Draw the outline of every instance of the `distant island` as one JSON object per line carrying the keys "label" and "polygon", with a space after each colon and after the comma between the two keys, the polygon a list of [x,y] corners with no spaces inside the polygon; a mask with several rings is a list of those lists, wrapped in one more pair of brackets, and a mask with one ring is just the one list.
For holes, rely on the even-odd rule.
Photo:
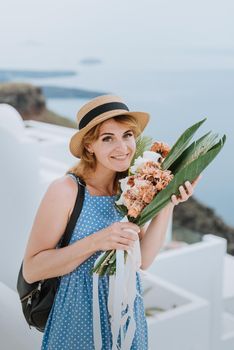
{"label": "distant island", "polygon": [[[12,81],[11,89],[13,89],[13,86],[16,86],[15,80],[20,79],[24,80],[25,79],[34,79],[57,78],[77,75],[78,73],[74,71],[50,71],[18,70],[8,70],[0,69],[0,83],[11,83]],[[43,93],[46,98],[57,98],[61,99],[74,98],[84,98],[91,99],[100,95],[104,94],[105,92],[98,91],[94,91],[78,88],[73,88],[49,85],[42,84],[37,88],[41,88]],[[88,64],[100,62],[96,59],[88,59],[81,63]],[[17,85],[18,87],[26,89],[26,85],[20,83],[20,85]]]}
{"label": "distant island", "polygon": [[58,98],[62,99],[71,98],[84,98],[91,99],[100,95],[104,94],[106,92],[100,92],[82,89],[76,88],[70,88],[55,86],[40,86],[46,98]]}
{"label": "distant island", "polygon": [[[24,120],[30,119],[67,127],[76,128],[76,123],[67,118],[47,109],[46,100],[46,96],[56,96],[60,98],[67,98],[75,95],[77,98],[82,97],[86,97],[91,98],[99,95],[103,93],[80,90],[78,89],[61,88],[49,89],[45,87],[38,87],[30,84],[12,83],[0,83],[0,103],[7,103],[13,106],[20,114]],[[201,203],[192,196],[188,201],[175,207],[173,219],[173,238],[176,240],[182,240],[191,243],[201,240],[202,235],[209,233],[225,238],[228,244],[228,253],[234,255],[234,228],[228,225],[215,213],[213,209],[209,208]]]}
{"label": "distant island", "polygon": [[37,70],[39,71],[33,70],[25,70],[5,69],[0,69],[0,82],[4,82],[13,81],[16,79],[33,78],[49,78],[62,77],[73,76],[77,75],[77,72],[73,71],[60,71],[54,70],[56,71],[51,71]]}
{"label": "distant island", "polygon": [[79,62],[82,64],[89,65],[100,64],[103,62],[99,59],[94,57],[88,57],[83,59]]}

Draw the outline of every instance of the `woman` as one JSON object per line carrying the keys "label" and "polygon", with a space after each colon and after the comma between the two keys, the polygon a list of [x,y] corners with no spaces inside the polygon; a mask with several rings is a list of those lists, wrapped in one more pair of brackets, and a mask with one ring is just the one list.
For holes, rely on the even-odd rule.
{"label": "woman", "polygon": [[[143,130],[149,121],[149,114],[141,112],[131,112],[118,96],[106,95],[93,99],[81,108],[77,115],[79,130],[70,140],[70,151],[75,157],[80,158],[80,162],[68,171],[66,175],[52,182],[42,200],[35,218],[28,243],[24,259],[23,274],[28,283],[57,276],[61,276],[60,284],[47,322],[42,344],[42,350],[50,349],[91,350],[95,348],[93,337],[92,290],[92,278],[90,271],[101,251],[116,249],[126,250],[133,246],[137,236],[125,229],[131,229],[139,233],[142,259],[141,269],[147,269],[155,258],[163,244],[168,222],[174,207],[180,202],[185,201],[191,196],[197,181],[192,184],[187,181],[180,189],[180,197],[172,196],[171,201],[151,222],[146,229],[141,229],[135,224],[128,222],[119,222],[122,218],[121,214],[114,208],[114,202],[117,198],[118,190],[118,181],[121,177],[125,177],[136,149],[136,138]],[[131,349],[147,350],[148,344],[147,325],[144,310],[140,277],[137,272],[137,289],[139,294],[135,300],[134,309],[134,316],[136,323],[136,329]],[[69,172],[81,177],[86,183],[84,200],[82,211],[74,229],[69,246],[62,248],[56,249],[73,209],[78,191],[76,177]],[[100,281],[99,290],[102,342],[102,349],[107,350],[112,349],[111,327],[107,308],[108,286],[108,276],[103,276]]]}

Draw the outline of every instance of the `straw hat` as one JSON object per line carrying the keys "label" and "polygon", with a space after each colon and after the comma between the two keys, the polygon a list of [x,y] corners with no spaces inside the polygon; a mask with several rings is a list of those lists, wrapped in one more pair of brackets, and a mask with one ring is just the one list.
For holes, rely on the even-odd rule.
{"label": "straw hat", "polygon": [[79,131],[75,133],[72,137],[70,141],[69,147],[71,152],[75,157],[80,158],[81,156],[81,145],[82,139],[87,132],[96,125],[110,118],[120,115],[129,115],[133,117],[138,121],[142,133],[149,120],[149,114],[144,112],[131,112],[127,106],[120,97],[113,95],[103,95],[98,97],[91,100],[87,103],[78,111],[77,115],[78,127]]}

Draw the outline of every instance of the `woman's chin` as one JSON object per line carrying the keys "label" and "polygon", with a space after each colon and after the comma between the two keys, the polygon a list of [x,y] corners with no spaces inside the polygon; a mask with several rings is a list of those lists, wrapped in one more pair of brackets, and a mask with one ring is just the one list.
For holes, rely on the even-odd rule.
{"label": "woman's chin", "polygon": [[111,167],[114,171],[118,172],[122,172],[128,170],[131,164],[131,162],[129,158],[127,160],[123,161],[118,161],[112,162]]}
{"label": "woman's chin", "polygon": [[128,165],[124,165],[116,167],[115,170],[117,172],[123,172],[129,169],[130,164],[126,164]]}

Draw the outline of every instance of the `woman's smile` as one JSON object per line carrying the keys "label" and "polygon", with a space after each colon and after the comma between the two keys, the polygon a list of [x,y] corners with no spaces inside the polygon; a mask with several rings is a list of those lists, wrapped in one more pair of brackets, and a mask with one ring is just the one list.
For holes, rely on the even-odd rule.
{"label": "woman's smile", "polygon": [[122,161],[127,159],[129,156],[129,152],[128,154],[122,155],[111,156],[111,158],[115,159],[116,160]]}

